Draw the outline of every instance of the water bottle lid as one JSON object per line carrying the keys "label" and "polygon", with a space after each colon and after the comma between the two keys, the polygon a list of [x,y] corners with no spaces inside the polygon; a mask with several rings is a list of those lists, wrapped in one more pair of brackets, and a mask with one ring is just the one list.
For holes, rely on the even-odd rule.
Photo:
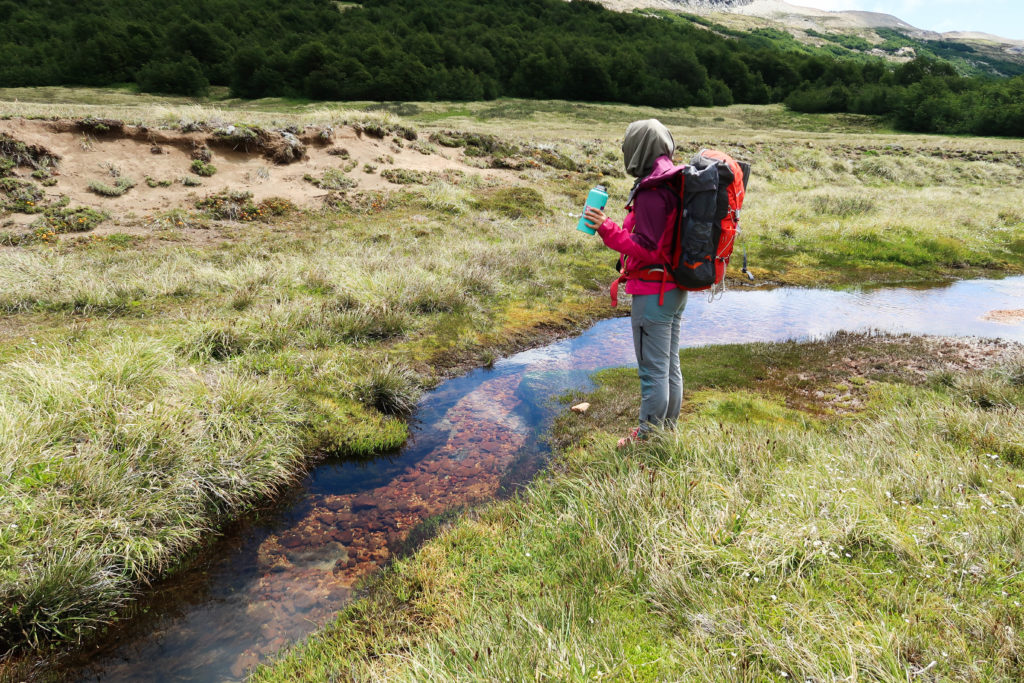
{"label": "water bottle lid", "polygon": [[606,192],[607,192],[607,188],[604,185],[600,184],[596,185],[594,189],[599,191]]}

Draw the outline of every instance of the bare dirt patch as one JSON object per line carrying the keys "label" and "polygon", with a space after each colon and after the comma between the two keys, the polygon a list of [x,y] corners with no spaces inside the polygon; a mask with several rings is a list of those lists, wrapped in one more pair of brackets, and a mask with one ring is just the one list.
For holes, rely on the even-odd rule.
{"label": "bare dirt patch", "polygon": [[[52,183],[44,189],[50,203],[66,196],[72,205],[90,207],[109,213],[113,223],[147,217],[178,209],[192,209],[199,198],[228,191],[252,193],[255,202],[281,197],[304,209],[319,206],[328,192],[308,179],[343,175],[352,191],[377,190],[399,187],[380,173],[389,168],[429,178],[474,171],[488,177],[512,178],[509,171],[482,169],[466,164],[460,150],[441,150],[411,143],[394,134],[378,138],[348,126],[331,129],[308,128],[302,131],[273,131],[244,127],[213,130],[178,131],[128,125],[116,120],[44,120],[0,119],[0,133],[33,149],[45,150],[60,161],[52,168]],[[114,186],[119,178],[130,179],[135,185],[119,196],[103,196],[95,191],[98,185]],[[24,229],[34,218],[13,213],[0,218],[6,229]],[[12,175],[29,180],[31,168],[14,168]],[[203,175],[204,163],[213,166],[212,175]]]}

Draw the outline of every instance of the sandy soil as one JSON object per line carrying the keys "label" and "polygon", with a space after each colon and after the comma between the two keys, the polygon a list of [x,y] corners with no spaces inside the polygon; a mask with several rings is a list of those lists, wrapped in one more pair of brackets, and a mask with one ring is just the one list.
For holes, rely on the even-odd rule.
{"label": "sandy soil", "polygon": [[[360,137],[352,127],[334,128],[330,141],[322,142],[319,130],[307,131],[299,137],[306,147],[305,157],[292,163],[277,164],[258,150],[243,151],[216,145],[210,132],[184,133],[131,126],[108,133],[85,133],[74,121],[45,121],[14,119],[0,121],[0,131],[28,145],[41,145],[62,158],[54,174],[57,184],[46,189],[49,200],[68,195],[73,205],[83,205],[107,211],[115,220],[138,218],[178,208],[193,208],[196,199],[227,190],[252,192],[257,202],[270,197],[286,198],[301,207],[317,206],[327,192],[302,179],[307,174],[319,177],[328,168],[343,170],[354,161],[356,166],[345,175],[357,182],[356,191],[398,187],[380,176],[380,171],[390,167],[438,173],[450,169],[503,178],[510,175],[508,171],[478,169],[464,163],[461,150],[437,147],[437,153],[425,154],[412,148],[409,142],[393,138],[377,139],[364,135]],[[121,197],[105,198],[86,189],[92,180],[112,184],[111,167],[138,184]],[[200,178],[190,171],[194,148],[208,146],[217,172],[211,177]],[[0,218],[3,223],[13,222],[15,227],[28,224],[37,217],[14,214]],[[203,184],[198,187],[185,187],[179,180],[184,177],[198,178]],[[175,181],[168,187],[147,187],[146,176],[156,181]],[[327,153],[340,147],[350,152],[350,160]],[[18,168],[15,174],[28,179],[31,169]],[[377,173],[364,173],[364,164],[377,165]],[[394,160],[381,162],[380,157],[390,157]]]}
{"label": "sandy soil", "polygon": [[985,314],[982,319],[987,321],[1011,325],[1024,323],[1024,309],[1014,309],[1010,310],[994,310]]}

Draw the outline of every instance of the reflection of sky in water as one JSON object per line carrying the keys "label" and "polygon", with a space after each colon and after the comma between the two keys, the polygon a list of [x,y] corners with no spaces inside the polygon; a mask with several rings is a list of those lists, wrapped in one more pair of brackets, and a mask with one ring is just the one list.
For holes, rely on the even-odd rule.
{"label": "reflection of sky in water", "polygon": [[[311,511],[310,497],[367,491],[379,496],[387,492],[401,476],[425,461],[473,456],[471,443],[453,450],[460,432],[489,433],[516,454],[509,476],[517,480],[530,475],[543,460],[545,448],[538,438],[562,407],[550,400],[570,389],[587,389],[592,370],[635,364],[629,318],[617,318],[598,323],[582,335],[500,360],[492,369],[479,369],[444,383],[424,397],[417,411],[410,441],[402,450],[366,463],[329,461],[312,471],[303,484],[303,493],[262,523],[245,525],[241,533],[217,546],[218,559],[163,586],[163,597],[153,609],[164,616],[141,623],[120,645],[109,648],[106,661],[86,679],[223,681],[232,679],[231,664],[242,653],[267,640],[260,634],[270,618],[260,607],[259,584],[268,581],[301,583],[331,564],[331,558],[313,557],[296,568],[300,573],[267,575],[257,568],[256,549],[267,535],[294,528]],[[993,324],[980,318],[990,310],[1024,308],[1024,276],[1000,281],[966,281],[935,289],[890,288],[848,292],[802,289],[732,291],[711,304],[702,293],[692,294],[685,313],[682,340],[684,346],[811,338],[842,330],[874,330],[920,334],[999,337],[1024,342],[1024,325]],[[287,622],[292,638],[314,629],[317,620],[302,618],[301,612]],[[347,592],[335,597],[340,602],[347,598]]]}
{"label": "reflection of sky in water", "polygon": [[[862,291],[838,291],[790,288],[727,292],[724,297],[709,304],[704,293],[692,293],[685,311],[681,343],[684,347],[716,344],[777,341],[820,337],[836,331],[876,330],[897,333],[989,337],[1024,342],[1024,324],[1008,325],[982,320],[982,316],[993,310],[1024,308],[1024,276],[1001,280],[977,280],[957,282],[945,287],[927,289],[881,288]],[[595,369],[636,363],[632,348],[628,317],[600,322],[579,337],[522,353],[499,362],[494,369],[501,371],[528,366],[535,371],[541,366]]]}

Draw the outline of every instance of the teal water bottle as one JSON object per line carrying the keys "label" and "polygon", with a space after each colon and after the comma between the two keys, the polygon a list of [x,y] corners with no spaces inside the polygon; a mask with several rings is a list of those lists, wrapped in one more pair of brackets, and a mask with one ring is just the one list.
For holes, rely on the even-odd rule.
{"label": "teal water bottle", "polygon": [[[608,194],[604,185],[598,185],[589,192],[586,202],[585,207],[591,207],[603,210],[607,204]],[[596,230],[589,227],[584,216],[582,214],[577,225],[577,230],[592,235],[596,234]]]}

